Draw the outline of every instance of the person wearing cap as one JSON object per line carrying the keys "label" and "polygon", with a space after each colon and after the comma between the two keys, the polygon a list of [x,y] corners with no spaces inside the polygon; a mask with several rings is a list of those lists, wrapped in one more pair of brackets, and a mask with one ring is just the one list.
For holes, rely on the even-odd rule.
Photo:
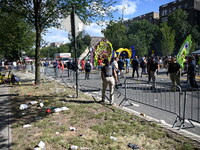
{"label": "person wearing cap", "polygon": [[170,76],[170,80],[172,81],[173,85],[172,89],[175,90],[176,90],[176,87],[177,85],[180,86],[180,74],[181,68],[180,64],[176,62],[176,58],[175,57],[171,57],[171,59],[168,65],[167,76],[169,72]]}

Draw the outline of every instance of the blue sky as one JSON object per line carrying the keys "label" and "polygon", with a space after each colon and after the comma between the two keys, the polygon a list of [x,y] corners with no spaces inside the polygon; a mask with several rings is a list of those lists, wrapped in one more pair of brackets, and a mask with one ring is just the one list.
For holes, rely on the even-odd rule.
{"label": "blue sky", "polygon": [[[124,10],[124,16],[123,14],[124,19],[129,19],[145,14],[153,11],[155,12],[159,12],[159,6],[173,1],[175,0],[117,0],[117,2],[113,7],[113,9],[117,9],[118,11],[114,14],[115,20],[118,20],[120,16],[121,18],[122,16],[122,8],[126,8]],[[48,30],[48,31],[43,37],[43,39],[47,42],[51,43],[52,42],[64,42],[64,43],[68,42],[68,34],[66,31],[53,28],[52,28]],[[91,26],[86,26],[85,29],[86,33],[87,33],[91,36],[104,36],[101,34],[101,30],[105,28],[106,26],[101,27],[97,25],[94,23],[93,23],[89,25]]]}

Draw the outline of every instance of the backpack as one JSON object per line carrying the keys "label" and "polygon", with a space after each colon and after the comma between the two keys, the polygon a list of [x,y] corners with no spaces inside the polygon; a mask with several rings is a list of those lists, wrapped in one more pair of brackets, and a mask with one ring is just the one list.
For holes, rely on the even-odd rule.
{"label": "backpack", "polygon": [[105,66],[105,73],[104,71],[105,77],[109,77],[113,75],[113,66],[111,65],[107,66]]}
{"label": "backpack", "polygon": [[91,66],[90,63],[86,63],[85,69],[87,70],[91,70]]}

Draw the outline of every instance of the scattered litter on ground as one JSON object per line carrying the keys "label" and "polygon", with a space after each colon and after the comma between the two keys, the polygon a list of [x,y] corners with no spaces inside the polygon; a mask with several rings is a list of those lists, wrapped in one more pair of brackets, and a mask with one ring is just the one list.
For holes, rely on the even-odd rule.
{"label": "scattered litter on ground", "polygon": [[73,96],[71,95],[67,96],[70,98],[73,98]]}
{"label": "scattered litter on ground", "polygon": [[62,112],[63,111],[68,110],[70,109],[66,107],[61,107]]}
{"label": "scattered litter on ground", "polygon": [[132,149],[139,149],[139,147],[135,144],[129,143],[127,146]]}
{"label": "scattered litter on ground", "polygon": [[72,131],[76,131],[76,128],[74,127],[69,127],[69,130]]}
{"label": "scattered litter on ground", "polygon": [[117,138],[113,136],[110,136],[110,139],[114,141],[117,141]]}
{"label": "scattered litter on ground", "polygon": [[55,113],[63,111],[60,109],[62,108],[55,108],[54,111]]}
{"label": "scattered litter on ground", "polygon": [[60,134],[58,133],[60,132],[56,132],[56,135]]}
{"label": "scattered litter on ground", "polygon": [[30,104],[33,105],[37,104],[39,102],[35,101],[31,101]]}
{"label": "scattered litter on ground", "polygon": [[42,141],[40,141],[38,145],[40,148],[44,149],[45,147],[45,143]]}
{"label": "scattered litter on ground", "polygon": [[29,124],[25,124],[27,125],[23,125],[23,128],[27,128],[33,126]]}
{"label": "scattered litter on ground", "polygon": [[52,110],[48,108],[47,110],[46,108],[46,113],[50,113],[51,111]]}
{"label": "scattered litter on ground", "polygon": [[35,120],[41,120],[43,118],[41,117],[35,117]]}
{"label": "scattered litter on ground", "polygon": [[142,113],[140,113],[141,116],[146,117],[146,114]]}
{"label": "scattered litter on ground", "polygon": [[43,105],[45,104],[41,103],[39,104],[41,108],[45,106]]}
{"label": "scattered litter on ground", "polygon": [[27,113],[23,112],[22,115],[25,115]]}
{"label": "scattered litter on ground", "polygon": [[55,107],[54,112],[58,113],[56,112],[66,111],[64,110],[69,110],[69,108],[65,107],[61,107],[60,108],[56,108]]}
{"label": "scattered litter on ground", "polygon": [[78,148],[79,147],[75,145],[71,145],[70,148],[72,150],[77,150]]}
{"label": "scattered litter on ground", "polygon": [[165,120],[159,120],[158,122],[161,124],[166,124]]}
{"label": "scattered litter on ground", "polygon": [[28,105],[26,104],[20,104],[20,105],[19,109],[22,110],[28,109]]}

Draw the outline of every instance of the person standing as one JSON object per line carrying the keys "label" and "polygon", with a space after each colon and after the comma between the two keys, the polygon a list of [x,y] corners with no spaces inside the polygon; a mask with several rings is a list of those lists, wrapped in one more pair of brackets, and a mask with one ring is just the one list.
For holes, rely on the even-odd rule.
{"label": "person standing", "polygon": [[85,68],[84,66],[85,70],[85,80],[89,80],[89,75],[91,71],[92,67],[92,66],[89,60],[85,63]]}
{"label": "person standing", "polygon": [[120,72],[120,76],[123,77],[124,64],[124,60],[120,57],[118,61],[118,68]]}
{"label": "person standing", "polygon": [[57,78],[58,74],[58,63],[56,59],[53,63],[53,65],[55,76],[55,80]]}
{"label": "person standing", "polygon": [[167,76],[169,72],[170,76],[170,80],[172,81],[173,85],[172,90],[176,90],[176,87],[177,85],[180,86],[180,74],[181,68],[180,64],[176,62],[176,58],[172,57],[171,56],[171,61],[169,62],[168,67]]}
{"label": "person standing", "polygon": [[146,58],[142,58],[142,60],[140,64],[141,70],[142,68],[141,75],[142,78],[142,75],[146,75],[147,73],[146,74],[146,69],[147,65]]}
{"label": "person standing", "polygon": [[102,58],[99,57],[98,60],[98,70],[101,70],[102,68]]}
{"label": "person standing", "polygon": [[49,71],[49,63],[46,59],[43,65],[44,65],[44,72],[46,75]]}
{"label": "person standing", "polygon": [[193,88],[198,88],[198,87],[197,83],[195,79],[196,73],[196,64],[195,59],[191,56],[189,57],[188,58],[188,70],[186,72],[182,73],[182,75],[186,73],[188,74],[188,78],[191,86]]}
{"label": "person standing", "polygon": [[111,105],[114,104],[114,91],[115,81],[116,83],[118,82],[117,75],[116,71],[113,65],[110,65],[109,61],[107,60],[109,59],[104,59],[104,64],[106,65],[102,67],[101,75],[102,81],[102,102],[105,102],[105,94],[107,86],[109,85],[110,99],[110,103]]}
{"label": "person standing", "polygon": [[150,76],[152,80],[153,83],[152,88],[153,89],[155,89],[155,86],[156,76],[158,69],[158,62],[155,61],[155,58],[151,57],[151,59],[149,63],[149,70]]}
{"label": "person standing", "polygon": [[113,66],[116,72],[117,76],[117,80],[119,80],[119,75],[120,73],[118,65],[118,59],[119,61],[118,57],[115,57],[111,65]]}
{"label": "person standing", "polygon": [[126,73],[129,73],[130,63],[130,59],[128,58],[125,59],[126,67]]}
{"label": "person standing", "polygon": [[17,69],[17,62],[16,61],[12,61],[14,62],[12,63],[14,71],[18,70]]}
{"label": "person standing", "polygon": [[81,61],[81,71],[84,71],[85,64],[85,60],[83,58]]}
{"label": "person standing", "polygon": [[135,57],[132,61],[132,69],[133,67],[132,77],[134,78],[135,71],[137,74],[138,79],[139,77],[139,72],[138,71],[139,67],[139,63],[136,55]]}

